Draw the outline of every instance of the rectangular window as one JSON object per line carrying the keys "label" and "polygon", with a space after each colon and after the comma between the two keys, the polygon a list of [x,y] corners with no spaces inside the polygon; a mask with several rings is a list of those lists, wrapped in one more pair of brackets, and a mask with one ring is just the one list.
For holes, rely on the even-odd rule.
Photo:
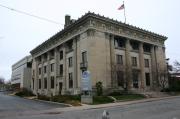
{"label": "rectangular window", "polygon": [[41,89],[41,79],[39,79],[39,89]]}
{"label": "rectangular window", "polygon": [[34,91],[34,78],[32,78],[32,88]]}
{"label": "rectangular window", "polygon": [[73,78],[72,73],[69,73],[69,88],[73,88]]}
{"label": "rectangular window", "polygon": [[115,47],[125,48],[125,42],[124,38],[120,37],[115,37],[114,40]]}
{"label": "rectangular window", "polygon": [[117,64],[123,64],[123,56],[121,55],[116,55],[116,58]]}
{"label": "rectangular window", "polygon": [[44,89],[47,89],[47,78],[44,78]]}
{"label": "rectangular window", "polygon": [[52,72],[54,72],[54,64],[53,62],[50,66],[51,73]]}
{"label": "rectangular window", "polygon": [[51,87],[53,90],[54,87],[54,82],[55,84],[54,79],[54,78],[55,77],[51,76]]}
{"label": "rectangular window", "polygon": [[72,67],[72,63],[73,65],[72,61],[72,57],[70,57],[68,58],[69,66],[70,67]]}
{"label": "rectangular window", "polygon": [[122,86],[123,88],[124,84],[124,75],[122,71],[117,71],[117,80],[118,86]]}
{"label": "rectangular window", "polygon": [[138,73],[137,72],[133,72],[132,74],[133,80],[133,86],[134,88],[138,88],[139,87],[138,80]]}
{"label": "rectangular window", "polygon": [[132,66],[137,66],[137,57],[132,57]]}
{"label": "rectangular window", "polygon": [[47,71],[46,69],[47,69],[45,65],[44,68],[44,73],[48,72]]}
{"label": "rectangular window", "polygon": [[51,49],[50,54],[50,59],[54,59],[55,54],[53,49],[52,51]]}
{"label": "rectangular window", "polygon": [[149,59],[144,59],[145,65],[145,67],[149,67]]}
{"label": "rectangular window", "polygon": [[39,68],[39,75],[41,75],[41,68]]}
{"label": "rectangular window", "polygon": [[64,59],[63,58],[63,51],[60,51],[60,60]]}
{"label": "rectangular window", "polygon": [[82,53],[82,62],[87,62],[87,52],[85,51],[83,52]]}
{"label": "rectangular window", "polygon": [[63,64],[61,64],[60,67],[60,76],[64,75],[63,74]]}
{"label": "rectangular window", "polygon": [[47,61],[47,53],[45,53],[44,56],[44,60]]}
{"label": "rectangular window", "polygon": [[145,73],[146,82],[146,86],[150,86],[150,73]]}

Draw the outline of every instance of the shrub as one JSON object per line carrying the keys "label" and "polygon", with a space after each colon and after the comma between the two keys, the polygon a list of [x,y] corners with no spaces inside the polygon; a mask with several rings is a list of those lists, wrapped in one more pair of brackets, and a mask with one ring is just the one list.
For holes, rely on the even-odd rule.
{"label": "shrub", "polygon": [[38,93],[37,98],[41,100],[50,101],[50,97],[43,95],[39,95]]}
{"label": "shrub", "polygon": [[111,103],[115,101],[107,96],[93,96],[93,104],[98,104]]}
{"label": "shrub", "polygon": [[101,83],[100,81],[96,83],[96,87],[97,95],[100,96],[103,94],[103,88],[102,81]]}
{"label": "shrub", "polygon": [[32,93],[33,92],[25,88],[21,88],[23,89],[19,89],[21,90],[14,95],[16,95],[21,97],[30,96],[36,96]]}

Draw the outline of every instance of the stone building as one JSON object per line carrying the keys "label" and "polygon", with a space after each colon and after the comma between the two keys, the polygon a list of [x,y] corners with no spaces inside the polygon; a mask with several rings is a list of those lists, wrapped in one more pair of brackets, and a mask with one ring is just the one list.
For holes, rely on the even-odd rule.
{"label": "stone building", "polygon": [[31,74],[32,58],[31,56],[27,56],[23,58],[17,62],[13,65],[12,66],[11,85],[12,83],[13,88],[17,89],[24,88],[28,89],[30,90]]}
{"label": "stone building", "polygon": [[167,37],[133,26],[89,12],[77,20],[72,20],[69,15],[65,16],[65,24],[64,29],[57,33],[46,41],[41,44],[31,51],[33,60],[32,67],[32,76],[31,85],[33,92],[46,95],[69,94],[76,94],[80,93],[81,81],[81,76],[83,71],[87,70],[91,72],[92,85],[94,88],[97,81],[102,81],[104,90],[115,89],[121,90],[125,89],[138,92],[155,90],[160,89],[160,83],[161,75],[166,73],[165,50],[164,43]]}

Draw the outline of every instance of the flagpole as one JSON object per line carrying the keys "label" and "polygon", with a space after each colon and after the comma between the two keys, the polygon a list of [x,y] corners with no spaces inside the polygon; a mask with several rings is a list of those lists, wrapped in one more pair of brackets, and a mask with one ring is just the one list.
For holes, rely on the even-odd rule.
{"label": "flagpole", "polygon": [[123,0],[124,10],[124,14],[125,22],[126,24],[126,18],[125,9],[125,5]]}

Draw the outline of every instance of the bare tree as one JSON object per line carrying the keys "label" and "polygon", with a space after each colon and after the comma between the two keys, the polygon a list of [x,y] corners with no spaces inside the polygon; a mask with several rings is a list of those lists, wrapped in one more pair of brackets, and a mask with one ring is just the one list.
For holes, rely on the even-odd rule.
{"label": "bare tree", "polygon": [[168,84],[167,76],[167,72],[162,72],[160,73],[159,82],[162,89],[163,91],[165,89],[167,84]]}
{"label": "bare tree", "polygon": [[179,72],[180,70],[180,62],[178,62],[177,59],[174,63],[174,67],[173,67],[176,72]]}
{"label": "bare tree", "polygon": [[4,77],[0,77],[0,84],[4,84],[5,82],[5,81]]}

